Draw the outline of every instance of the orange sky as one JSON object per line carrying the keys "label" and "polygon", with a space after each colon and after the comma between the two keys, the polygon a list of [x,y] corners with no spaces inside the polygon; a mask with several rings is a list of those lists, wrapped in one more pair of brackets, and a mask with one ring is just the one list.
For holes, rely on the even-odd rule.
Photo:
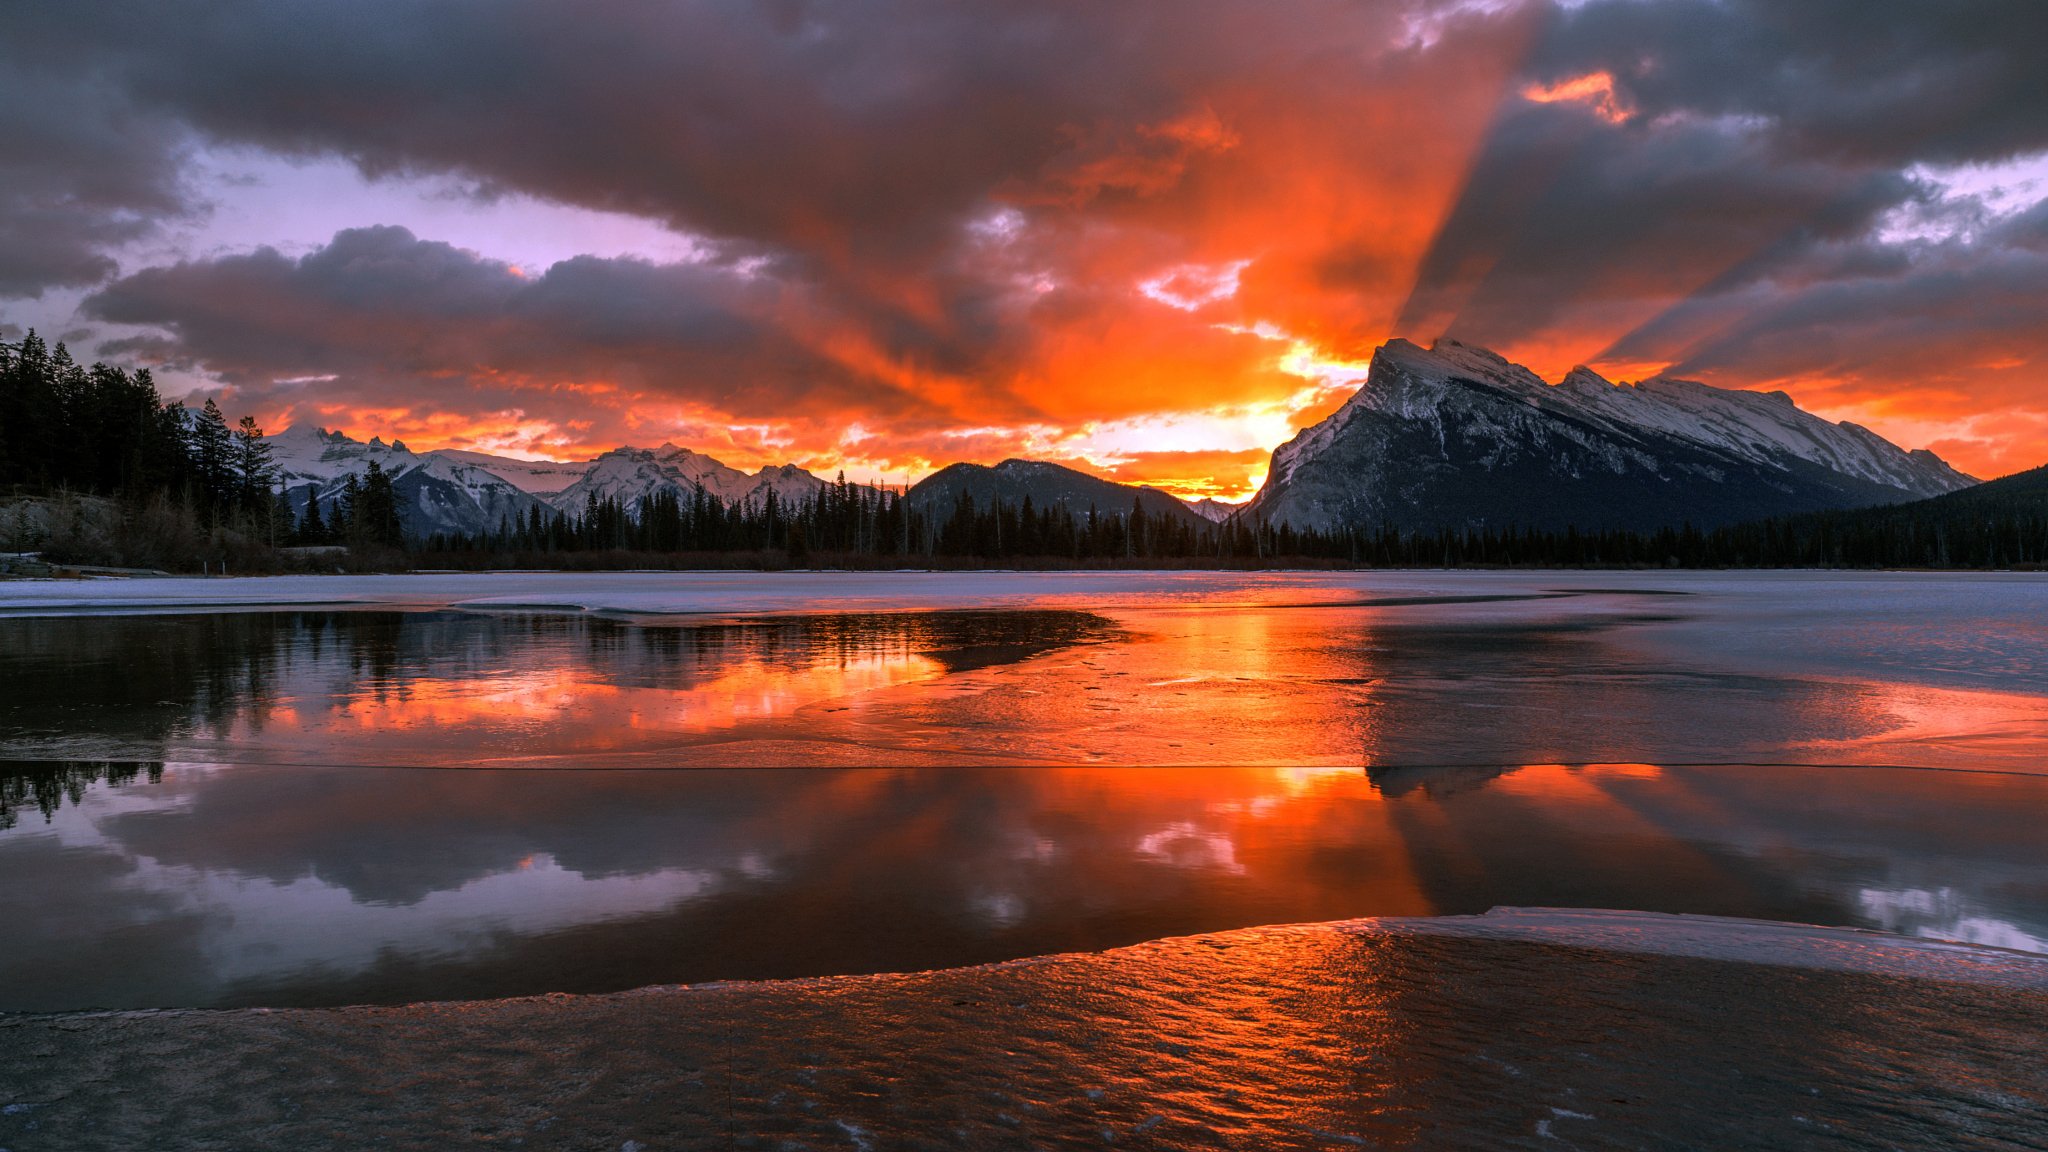
{"label": "orange sky", "polygon": [[[683,3],[661,13],[606,2],[569,24],[522,0],[482,30],[459,5],[430,4],[383,37],[361,37],[362,12],[280,23],[251,0],[249,43],[163,20],[153,33],[185,48],[192,75],[143,70],[142,28],[131,50],[52,17],[43,35],[106,60],[107,83],[194,134],[216,206],[176,244],[122,249],[118,276],[88,286],[78,313],[110,358],[139,358],[275,428],[300,421],[409,443],[576,460],[621,444],[683,443],[745,468],[784,462],[897,483],[956,460],[1053,459],[1191,496],[1248,497],[1275,446],[1340,405],[1383,340],[1448,336],[1488,346],[1554,380],[1580,362],[1621,380],[1667,371],[1719,385],[1773,389],[1986,477],[2048,461],[2048,118],[2029,111],[2039,71],[2010,46],[2035,9],[1992,4],[1981,27],[1953,28],[1906,4],[1880,3],[1851,25],[1760,3],[1481,0],[993,6],[973,18],[918,0],[866,15],[828,2],[755,12]],[[1879,48],[1908,52],[1923,84],[1907,101]],[[289,187],[321,162],[340,166],[325,193]]]}

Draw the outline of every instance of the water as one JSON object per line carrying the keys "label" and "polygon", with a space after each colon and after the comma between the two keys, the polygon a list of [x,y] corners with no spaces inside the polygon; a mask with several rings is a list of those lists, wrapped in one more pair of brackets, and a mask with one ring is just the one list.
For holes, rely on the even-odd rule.
{"label": "water", "polygon": [[[881,585],[852,576],[837,600],[804,584],[713,594],[676,577],[541,579],[533,586],[394,584],[389,605],[281,607],[309,584],[164,582],[177,594],[220,586],[269,605],[234,613],[0,618],[0,1009],[379,1003],[617,990],[662,983],[927,970],[1275,923],[1474,913],[1502,904],[1628,908],[1849,925],[2048,952],[2048,671],[2037,610],[2048,582],[1683,578],[1095,578]],[[792,588],[821,612],[747,617],[748,610]]]}
{"label": "water", "polygon": [[1133,1147],[1162,1149],[1513,1148],[2023,1149],[2040,1147],[2048,1103],[2048,970],[2021,987],[1904,978],[1886,966],[1780,966],[1443,933],[1327,927],[1243,931],[1012,965],[876,978],[734,984],[625,994],[338,1010],[0,1018],[0,1100],[0,1141],[16,1150],[535,1147],[604,1150]]}

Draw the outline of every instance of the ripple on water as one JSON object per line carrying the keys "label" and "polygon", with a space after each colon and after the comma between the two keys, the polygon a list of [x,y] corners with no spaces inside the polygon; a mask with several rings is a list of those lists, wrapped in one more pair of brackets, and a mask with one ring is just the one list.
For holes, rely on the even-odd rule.
{"label": "ripple on water", "polygon": [[1757,926],[1689,917],[1670,933],[1640,919],[1605,926],[1631,939],[1625,951],[1553,942],[1538,917],[1520,926],[1359,924],[1251,930],[988,967],[908,975],[654,989],[615,995],[333,1010],[140,1013],[0,1020],[0,1142],[10,1148],[353,1147],[370,1135],[395,1147],[440,1147],[456,1141],[598,1148],[1127,1146],[1179,1148],[1514,1147],[1563,1138],[1581,1147],[1993,1148],[2037,1145],[2048,1132],[2048,979],[2025,957],[2004,977],[1967,983],[1925,977],[1969,957],[1907,943],[1902,964],[1882,936],[1843,941],[1768,925],[1762,955],[1826,954],[1829,968],[1684,954],[1715,949],[1734,954]]}

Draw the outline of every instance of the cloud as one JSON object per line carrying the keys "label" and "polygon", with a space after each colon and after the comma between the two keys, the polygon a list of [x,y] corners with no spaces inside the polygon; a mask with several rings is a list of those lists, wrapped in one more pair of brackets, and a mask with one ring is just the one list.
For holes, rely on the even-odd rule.
{"label": "cloud", "polygon": [[[1512,97],[1504,100],[1475,160],[1465,191],[1433,241],[1396,328],[1419,339],[1447,333],[1492,346],[1551,375],[1587,360],[1616,375],[1694,374],[1724,385],[1784,387],[1809,407],[1864,420],[1914,446],[1937,438],[1964,451],[1963,466],[1993,470],[1993,454],[1955,421],[2009,403],[2039,414],[2048,358],[2025,317],[2040,306],[2035,269],[2021,225],[2004,223],[2041,199],[2041,184],[2026,178],[2048,147],[2048,82],[2016,44],[2048,35],[2048,8],[2017,3],[1776,5],[1747,0],[1594,1],[1551,13]],[[2048,447],[2023,420],[2007,424],[2026,440],[2018,455],[2048,456]]]}
{"label": "cloud", "polygon": [[186,134],[173,120],[136,112],[120,98],[87,80],[33,66],[0,65],[0,297],[39,297],[52,288],[79,287],[99,282],[117,270],[110,251],[151,234],[165,221],[198,211],[179,175]]}
{"label": "cloud", "polygon": [[108,322],[159,328],[165,335],[130,339],[113,349],[181,361],[219,376],[248,404],[291,407],[330,399],[420,409],[461,409],[486,396],[569,423],[609,408],[623,420],[634,405],[658,402],[707,409],[740,421],[777,419],[807,409],[827,415],[856,410],[916,420],[925,403],[789,337],[809,302],[769,267],[732,259],[660,264],[629,258],[575,257],[535,274],[392,226],[343,230],[324,246],[295,259],[271,249],[146,269],[111,282],[84,301],[85,314]]}
{"label": "cloud", "polygon": [[[559,451],[696,435],[813,462],[906,472],[970,451],[997,457],[1069,440],[1091,425],[1186,428],[1204,412],[1328,409],[1288,364],[1358,361],[1386,337],[1450,334],[1496,347],[1553,376],[1581,359],[1635,375],[1678,368],[1894,421],[1878,430],[1959,441],[1972,402],[2018,405],[2048,370],[2028,338],[2027,191],[1974,196],[1953,174],[2048,153],[2048,78],[2022,46],[2048,39],[2048,9],[2032,1],[1452,0],[1134,3],[781,0],[761,4],[420,0],[328,5],[269,0],[21,5],[0,19],[0,76],[58,60],[64,88],[29,97],[37,124],[77,124],[0,206],[0,292],[103,282],[87,311],[155,332],[114,347],[200,368],[275,412],[315,407],[332,423],[432,442],[436,436]],[[426,238],[353,228],[334,237],[270,235],[108,281],[152,221],[193,209],[177,178],[187,150],[346,161],[370,177],[454,184],[497,202],[565,205],[659,223],[699,255],[662,261],[582,257],[524,270]],[[2016,365],[1937,384],[1904,365],[1963,364],[1988,346]],[[1942,318],[1859,330],[1839,311],[1851,301],[1887,317],[1942,300]],[[1855,339],[1872,351],[1831,357],[1788,351]],[[1237,441],[1157,450],[1242,452]]]}

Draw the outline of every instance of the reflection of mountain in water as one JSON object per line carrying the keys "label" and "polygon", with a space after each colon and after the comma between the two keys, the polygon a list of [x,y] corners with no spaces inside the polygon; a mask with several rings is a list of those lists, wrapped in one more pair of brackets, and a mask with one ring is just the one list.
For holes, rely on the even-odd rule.
{"label": "reflection of mountain in water", "polygon": [[402,742],[402,750],[364,760],[456,766],[493,753],[558,755],[617,749],[623,733],[691,732],[784,715],[820,700],[920,678],[1011,663],[1114,634],[1107,621],[1083,612],[935,613],[788,617],[729,622],[628,622],[578,615],[323,611],[167,616],[0,619],[0,757],[81,761],[159,761],[169,752],[255,751],[267,762],[347,762],[350,749],[373,754],[376,741]]}

